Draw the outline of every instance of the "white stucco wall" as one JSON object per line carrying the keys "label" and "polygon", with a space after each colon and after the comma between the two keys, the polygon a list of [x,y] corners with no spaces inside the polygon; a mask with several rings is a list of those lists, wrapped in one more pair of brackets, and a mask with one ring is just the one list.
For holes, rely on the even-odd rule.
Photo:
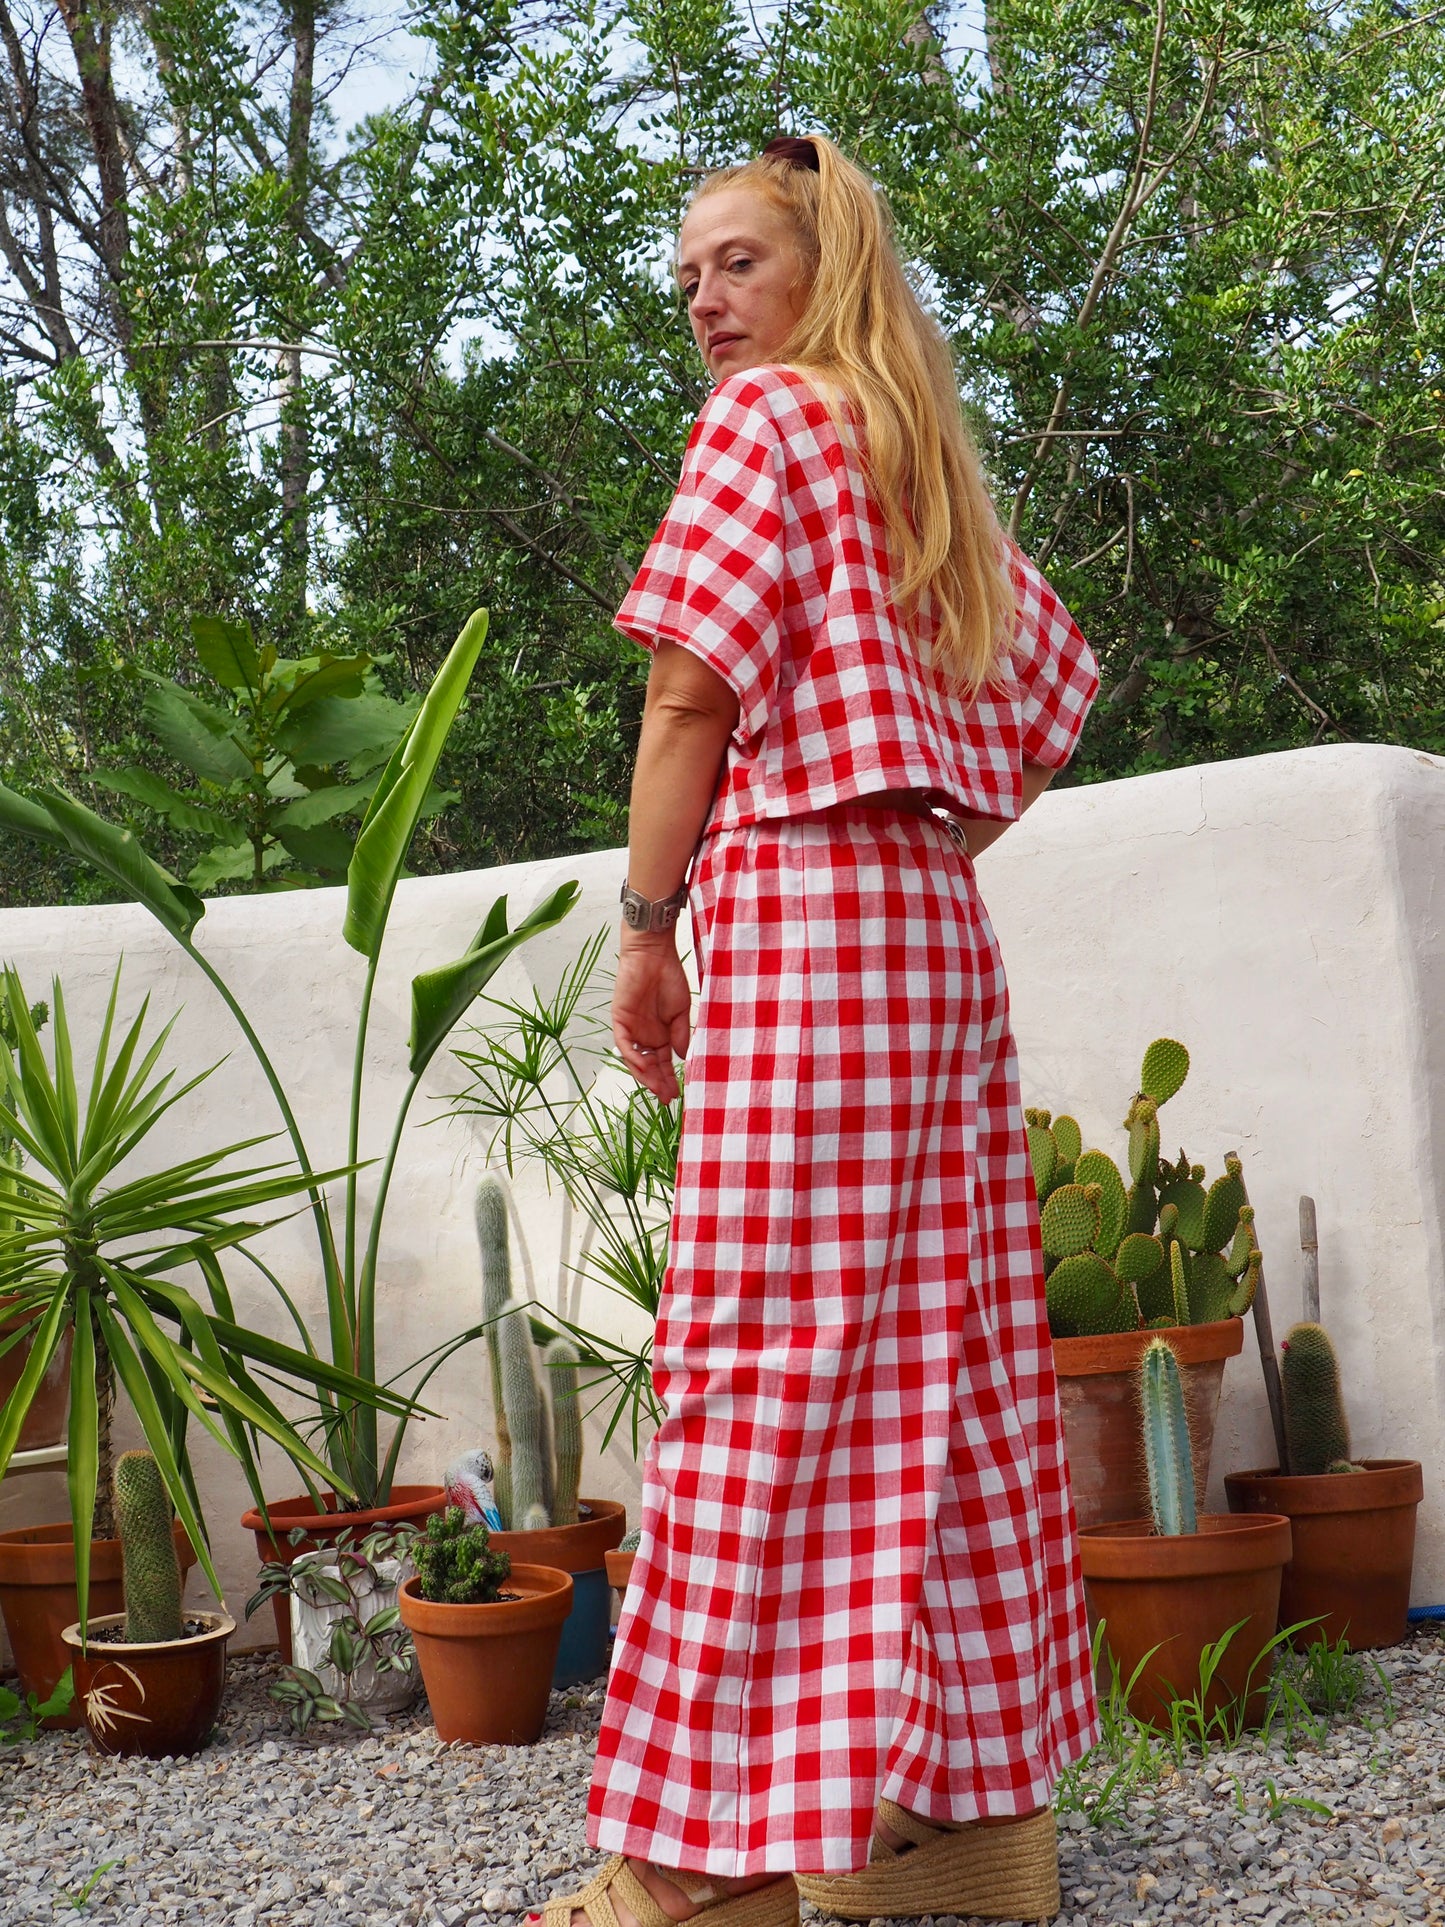
{"label": "white stucco wall", "polygon": [[[1215,1173],[1226,1149],[1239,1149],[1258,1216],[1277,1335],[1299,1314],[1298,1201],[1304,1191],[1318,1202],[1322,1312],[1341,1346],[1357,1454],[1420,1457],[1427,1472],[1414,1600],[1445,1601],[1445,1507],[1440,1440],[1445,1413],[1445,946],[1441,937],[1445,819],[1445,760],[1393,748],[1347,746],[1223,763],[1050,795],[979,864],[980,884],[1008,961],[1026,1101],[1076,1113],[1088,1141],[1120,1154],[1122,1120],[1145,1043],[1164,1032],[1188,1042],[1194,1070],[1163,1116],[1166,1150],[1183,1144]],[[0,960],[14,961],[34,997],[59,968],[78,1040],[93,1038],[117,956],[126,954],[126,1011],[149,989],[157,1022],[180,1010],[172,1055],[185,1072],[232,1053],[150,1146],[154,1163],[274,1127],[270,1098],[212,990],[141,910],[125,908],[0,911]],[[340,940],[340,892],[218,900],[201,924],[200,943],[239,994],[282,1069],[316,1162],[343,1161],[353,1015],[363,964]],[[459,952],[495,895],[507,891],[514,920],[568,876],[584,884],[572,918],[514,959],[493,989],[504,995],[551,988],[588,935],[614,924],[621,852],[578,859],[406,883],[399,892],[375,1005],[364,1152],[379,1152],[404,1081],[410,976]],[[480,1285],[470,1201],[484,1159],[479,1129],[441,1120],[410,1132],[396,1176],[383,1251],[381,1341],[386,1366],[397,1368],[479,1316]],[[400,1476],[426,1480],[490,1430],[482,1353],[473,1348],[434,1379],[428,1399],[448,1418],[414,1427]],[[1212,1501],[1222,1506],[1222,1472],[1273,1461],[1253,1332],[1227,1372]],[[254,1553],[235,1523],[248,1500],[237,1470],[202,1438],[195,1451],[230,1606],[237,1609],[253,1585]],[[542,1301],[558,1302],[563,1211],[537,1179],[519,1182],[519,1276]],[[321,1332],[324,1301],[304,1219],[268,1234],[266,1250]],[[0,1528],[66,1515],[64,1478],[42,1471],[0,1484]],[[637,1473],[624,1443],[597,1452],[583,1489],[633,1500]],[[444,1053],[430,1071],[414,1117],[437,1118],[459,1072]],[[241,1315],[283,1333],[265,1287],[234,1267]],[[592,1324],[626,1316],[606,1297],[586,1307]],[[297,1489],[278,1458],[273,1490]]]}

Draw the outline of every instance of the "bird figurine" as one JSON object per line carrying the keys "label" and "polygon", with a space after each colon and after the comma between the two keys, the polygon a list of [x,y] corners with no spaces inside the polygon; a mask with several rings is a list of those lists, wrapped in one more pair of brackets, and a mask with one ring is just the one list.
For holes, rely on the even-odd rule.
{"label": "bird figurine", "polygon": [[444,1481],[447,1503],[462,1509],[469,1523],[483,1522],[489,1530],[500,1531],[505,1529],[495,1498],[493,1464],[487,1452],[477,1448],[462,1455],[445,1470]]}

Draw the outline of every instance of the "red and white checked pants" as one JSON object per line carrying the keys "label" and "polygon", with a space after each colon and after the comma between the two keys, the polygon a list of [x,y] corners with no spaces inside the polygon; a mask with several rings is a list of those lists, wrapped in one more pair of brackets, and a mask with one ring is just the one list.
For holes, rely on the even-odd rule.
{"label": "red and white checked pants", "polygon": [[935,819],[858,806],[820,818],[757,823],[706,838],[693,879],[693,924],[704,975],[686,1073],[686,1108],[654,1375],[665,1418],[646,1458],[639,1551],[616,1643],[588,1813],[592,1845],[718,1876],[861,1868],[880,1794],[937,1819],[1022,1814],[1048,1802],[1055,1776],[1097,1737],[1080,1569],[1044,1304],[1041,1255],[1001,960],[966,858]]}

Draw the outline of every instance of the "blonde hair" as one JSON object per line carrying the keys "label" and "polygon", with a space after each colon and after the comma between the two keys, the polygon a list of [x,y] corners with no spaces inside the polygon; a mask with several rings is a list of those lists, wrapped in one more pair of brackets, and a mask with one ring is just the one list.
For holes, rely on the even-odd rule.
{"label": "blonde hair", "polygon": [[895,245],[891,214],[880,190],[824,136],[779,141],[758,158],[705,177],[692,201],[726,188],[751,188],[789,219],[802,262],[808,291],[806,309],[777,359],[812,379],[840,427],[844,418],[834,391],[841,391],[857,423],[868,480],[884,522],[897,600],[906,614],[926,616],[934,624],[933,659],[946,678],[972,695],[997,674],[1011,649],[1016,609],[998,521],[963,414],[950,352],[938,323],[925,311],[905,273]]}

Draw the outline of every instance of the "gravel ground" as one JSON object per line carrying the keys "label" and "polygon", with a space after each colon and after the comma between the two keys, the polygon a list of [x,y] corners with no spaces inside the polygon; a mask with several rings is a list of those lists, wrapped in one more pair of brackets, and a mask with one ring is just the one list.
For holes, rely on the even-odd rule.
{"label": "gravel ground", "polygon": [[[0,1924],[33,1927],[83,1918],[97,1927],[456,1927],[467,1922],[516,1927],[519,1914],[553,1892],[566,1892],[596,1861],[583,1840],[583,1810],[601,1698],[600,1688],[554,1695],[544,1740],[530,1749],[443,1747],[420,1706],[378,1734],[291,1738],[264,1693],[274,1660],[233,1659],[223,1726],[211,1747],[192,1760],[167,1765],[99,1759],[76,1734],[44,1734],[34,1745],[0,1750]],[[1141,1784],[1112,1823],[1096,1826],[1084,1810],[1062,1814],[1063,1927],[1155,1921],[1278,1927],[1287,1922],[1445,1922],[1445,1633],[1423,1629],[1381,1659],[1389,1686],[1371,1685],[1352,1722],[1336,1724],[1322,1746],[1249,1743]],[[110,1860],[81,1907],[73,1900]],[[1329,1812],[1288,1804],[1306,1798]]]}

